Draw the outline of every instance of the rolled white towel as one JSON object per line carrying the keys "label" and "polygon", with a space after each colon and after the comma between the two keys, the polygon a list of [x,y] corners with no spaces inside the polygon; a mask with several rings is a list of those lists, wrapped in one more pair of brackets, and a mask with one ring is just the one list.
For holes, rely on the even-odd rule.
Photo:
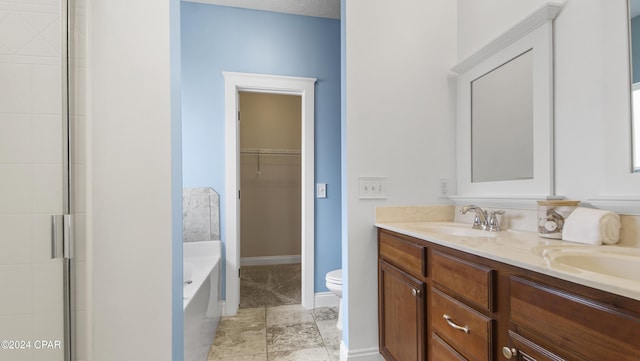
{"label": "rolled white towel", "polygon": [[564,223],[562,234],[562,239],[566,241],[597,245],[606,244],[615,244],[619,241],[621,224],[619,214],[609,211],[582,207],[578,207],[568,216]]}

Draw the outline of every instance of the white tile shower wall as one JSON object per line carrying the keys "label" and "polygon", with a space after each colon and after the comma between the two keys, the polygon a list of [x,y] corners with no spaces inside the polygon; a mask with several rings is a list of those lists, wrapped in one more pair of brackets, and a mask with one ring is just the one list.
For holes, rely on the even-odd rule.
{"label": "white tile shower wall", "polygon": [[183,242],[189,242],[215,240],[220,240],[219,201],[219,194],[209,187],[203,188],[185,188],[183,191]]}
{"label": "white tile shower wall", "polygon": [[[62,340],[62,285],[61,260],[50,260],[50,215],[62,212],[61,91],[61,65],[60,0],[24,0],[20,1],[0,1],[0,175],[0,225],[4,235],[0,239],[0,249],[4,250],[0,260],[0,283],[3,287],[3,292],[12,297],[0,297],[0,339],[23,340]],[[41,357],[52,360],[62,360],[62,349],[37,355],[32,349],[15,352],[3,349],[0,357],[15,360],[29,360]]]}

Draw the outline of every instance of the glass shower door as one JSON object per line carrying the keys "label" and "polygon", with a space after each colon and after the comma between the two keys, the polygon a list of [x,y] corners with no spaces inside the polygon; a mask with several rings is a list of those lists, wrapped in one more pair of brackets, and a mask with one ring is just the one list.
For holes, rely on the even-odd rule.
{"label": "glass shower door", "polygon": [[0,360],[40,360],[61,361],[69,351],[65,343],[65,320],[71,316],[65,310],[65,295],[70,293],[63,279],[69,276],[69,259],[52,258],[52,215],[60,215],[68,212],[68,152],[66,104],[66,54],[66,5],[60,0],[20,0],[0,3]]}

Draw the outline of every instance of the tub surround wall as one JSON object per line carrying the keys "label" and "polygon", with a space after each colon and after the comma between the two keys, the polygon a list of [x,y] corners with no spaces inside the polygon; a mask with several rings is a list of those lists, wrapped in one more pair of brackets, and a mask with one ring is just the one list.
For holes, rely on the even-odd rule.
{"label": "tub surround wall", "polygon": [[198,188],[185,188],[183,191],[183,242],[191,242],[215,240],[220,240],[220,198],[218,193],[210,187],[202,187]]}

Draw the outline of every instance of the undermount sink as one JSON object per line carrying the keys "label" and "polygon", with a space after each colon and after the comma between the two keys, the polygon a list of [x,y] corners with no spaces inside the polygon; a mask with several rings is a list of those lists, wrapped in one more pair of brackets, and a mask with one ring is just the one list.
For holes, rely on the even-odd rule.
{"label": "undermount sink", "polygon": [[441,234],[453,236],[470,237],[496,237],[500,232],[491,232],[478,229],[473,229],[470,224],[456,223],[440,222],[442,223],[434,222],[430,222],[427,224],[422,224],[418,227],[421,231]]}
{"label": "undermount sink", "polygon": [[557,265],[566,266],[576,269],[640,282],[640,250],[635,248],[630,248],[610,246],[558,246],[554,247],[546,247],[540,250],[543,258],[549,262],[551,266]]}

